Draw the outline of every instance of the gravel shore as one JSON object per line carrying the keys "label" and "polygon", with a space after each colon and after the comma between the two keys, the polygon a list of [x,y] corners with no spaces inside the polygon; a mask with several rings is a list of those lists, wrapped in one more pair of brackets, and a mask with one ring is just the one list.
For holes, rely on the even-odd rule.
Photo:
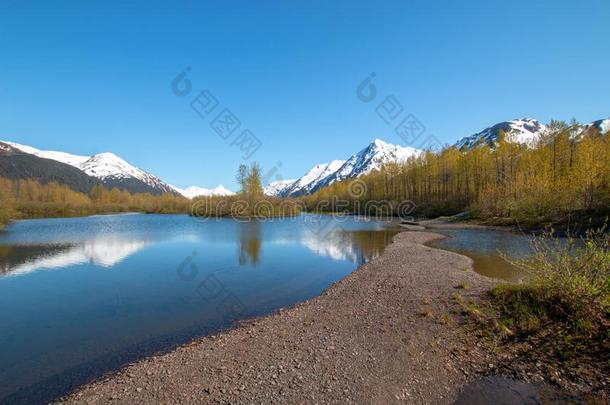
{"label": "gravel shore", "polygon": [[[68,403],[377,403],[433,403],[444,404],[453,402],[471,373],[487,361],[472,349],[474,339],[459,326],[460,308],[453,298],[457,292],[465,299],[475,299],[492,286],[492,281],[474,272],[470,258],[450,252],[427,247],[423,244],[443,236],[423,231],[407,231],[398,234],[380,257],[361,267],[317,298],[264,318],[250,320],[229,331],[201,339],[169,353],[142,360],[98,381],[83,387],[60,401]],[[457,289],[466,284],[470,289]]]}

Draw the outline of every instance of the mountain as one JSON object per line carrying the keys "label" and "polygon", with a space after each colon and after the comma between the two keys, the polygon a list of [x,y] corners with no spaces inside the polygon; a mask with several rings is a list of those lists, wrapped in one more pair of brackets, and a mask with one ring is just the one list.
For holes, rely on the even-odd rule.
{"label": "mountain", "polygon": [[[103,184],[109,188],[117,188],[129,191],[135,193],[150,193],[156,195],[167,193],[177,194],[174,188],[155,176],[130,164],[112,153],[101,153],[89,157],[70,154],[69,153],[54,151],[43,151],[32,147],[11,142],[2,142],[23,153],[40,158],[59,162],[74,167],[89,176],[100,180]],[[57,181],[63,183],[59,178]]]}
{"label": "mountain", "polygon": [[294,180],[283,180],[274,182],[265,187],[264,191],[266,195],[276,196],[281,197],[302,195],[310,193],[311,189],[315,187],[318,183],[339,169],[346,161],[341,160],[335,160],[329,163],[317,164],[304,175],[298,179]]}
{"label": "mountain", "polygon": [[340,168],[330,175],[321,180],[315,186],[311,188],[310,192],[314,192],[319,189],[335,182],[344,180],[350,178],[356,178],[362,175],[367,174],[374,170],[378,170],[384,165],[390,163],[404,162],[411,157],[419,155],[422,151],[411,147],[404,147],[387,143],[376,138],[372,143],[355,155],[351,156]]}
{"label": "mountain", "polygon": [[547,127],[535,119],[529,118],[524,118],[498,123],[475,134],[462,138],[455,143],[455,147],[459,149],[469,149],[481,143],[486,143],[491,146],[497,141],[500,130],[504,131],[508,141],[519,143],[531,144]]}
{"label": "mountain", "polygon": [[337,181],[341,181],[350,178],[355,178],[379,169],[385,164],[404,161],[413,156],[417,156],[422,151],[409,147],[404,147],[387,143],[376,138],[371,144],[346,160],[335,160],[329,163],[319,164],[315,166],[302,177],[293,181],[285,181],[270,183],[265,189],[265,194],[282,197],[303,195],[310,194]]}
{"label": "mountain", "polygon": [[88,193],[94,186],[102,184],[100,180],[88,175],[81,170],[69,165],[55,160],[39,157],[16,148],[9,144],[4,142],[0,142],[0,177],[10,178],[16,180],[34,179],[43,184],[47,184],[51,182],[55,182],[67,185],[72,189],[81,192]]}
{"label": "mountain", "polygon": [[596,128],[599,132],[600,134],[604,134],[610,131],[610,118],[606,119],[603,119],[595,121],[587,125],[585,130],[588,129],[592,128]]}
{"label": "mountain", "polygon": [[265,186],[263,191],[265,195],[270,196],[278,196],[287,188],[293,184],[298,180],[295,179],[291,179],[287,180],[281,180],[272,182]]}
{"label": "mountain", "polygon": [[[96,185],[102,184],[110,188],[114,187],[136,193],[146,192],[157,195],[167,193],[193,198],[197,196],[222,196],[235,194],[222,186],[210,189],[193,186],[186,189],[182,189],[169,185],[156,176],[134,166],[112,153],[102,153],[91,156],[82,156],[56,151],[45,151],[17,143],[0,141],[0,176],[15,179],[33,178],[43,183],[56,182],[65,184],[77,191],[88,192]],[[390,144],[376,138],[365,148],[345,160],[337,160],[316,165],[303,176],[294,180],[283,180],[270,183],[263,189],[266,195],[282,197],[312,194],[318,190],[335,182],[358,177],[379,169],[385,164],[404,161],[421,153],[418,149]],[[454,144],[457,149],[469,149],[480,143],[494,145],[498,138],[500,130],[504,131],[509,141],[531,145],[548,128],[532,117],[497,123],[475,134],[462,138]],[[574,136],[578,136],[593,128],[597,129],[601,134],[610,131],[610,118],[595,121],[574,129]]]}
{"label": "mountain", "polygon": [[[499,123],[485,129],[478,133],[463,138],[456,142],[454,146],[459,149],[469,149],[481,143],[485,143],[492,146],[497,142],[500,129],[504,131],[508,141],[527,145],[531,145],[547,130],[547,126],[532,118],[524,118]],[[578,137],[593,128],[597,129],[602,135],[610,130],[610,118],[593,121],[588,124],[582,125],[575,127],[571,130],[571,136]]]}
{"label": "mountain", "polygon": [[185,197],[191,199],[201,196],[228,196],[236,194],[222,185],[220,185],[215,188],[209,189],[194,186],[184,189],[173,187],[174,190]]}
{"label": "mountain", "polygon": [[296,196],[301,195],[310,194],[314,188],[316,188],[319,183],[339,169],[345,162],[341,160],[335,160],[329,163],[319,164],[315,166],[303,176],[295,181],[295,182],[282,191],[284,195]]}

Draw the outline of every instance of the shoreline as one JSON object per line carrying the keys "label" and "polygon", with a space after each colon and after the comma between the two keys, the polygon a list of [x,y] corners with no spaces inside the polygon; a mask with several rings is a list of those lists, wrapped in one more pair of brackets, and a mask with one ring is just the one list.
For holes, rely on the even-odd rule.
{"label": "shoreline", "polygon": [[[197,340],[166,353],[146,358],[79,388],[58,402],[71,403],[107,402],[138,403],[162,402],[166,403],[221,402],[241,403],[262,402],[321,402],[448,403],[456,399],[471,375],[479,374],[481,365],[489,362],[474,347],[473,337],[463,333],[461,307],[453,298],[457,292],[466,299],[476,299],[497,282],[473,272],[471,259],[459,254],[423,245],[444,236],[431,232],[406,230],[397,234],[379,257],[360,267],[317,297],[267,316],[240,322],[232,329]],[[466,289],[455,289],[463,282],[473,287]]]}

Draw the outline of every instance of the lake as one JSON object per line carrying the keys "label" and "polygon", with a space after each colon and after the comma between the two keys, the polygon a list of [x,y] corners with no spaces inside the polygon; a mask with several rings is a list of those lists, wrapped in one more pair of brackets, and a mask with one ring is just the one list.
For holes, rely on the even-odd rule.
{"label": "lake", "polygon": [[447,238],[431,242],[430,246],[452,251],[470,257],[473,261],[475,271],[484,276],[514,282],[519,282],[527,276],[512,263],[504,258],[515,259],[524,258],[532,252],[530,243],[532,236],[524,233],[511,232],[502,230],[463,228],[465,229],[440,229],[430,229],[430,231],[445,235]]}
{"label": "lake", "polygon": [[[197,219],[182,215],[155,215],[129,214],[81,218],[32,220],[16,222],[0,233],[0,323],[0,402],[40,402],[55,398],[94,378],[145,356],[159,352],[230,326],[237,320],[266,314],[316,296],[364,263],[378,256],[397,232],[396,223],[349,216],[337,218],[325,215],[309,215],[264,221],[244,221],[229,219]],[[518,281],[524,275],[501,257],[500,252],[513,257],[523,257],[530,252],[528,236],[504,231],[468,229],[431,229],[448,237],[434,242],[433,246],[458,252],[473,258],[476,271],[489,277]]]}
{"label": "lake", "polygon": [[227,327],[238,319],[262,315],[316,296],[365,262],[379,255],[397,231],[392,223],[353,217],[334,219],[329,216],[310,215],[266,221],[242,221],[227,219],[202,221],[183,215],[153,215],[132,214],[81,218],[17,221],[0,234],[0,402],[42,402],[66,393],[81,384],[132,361]]}

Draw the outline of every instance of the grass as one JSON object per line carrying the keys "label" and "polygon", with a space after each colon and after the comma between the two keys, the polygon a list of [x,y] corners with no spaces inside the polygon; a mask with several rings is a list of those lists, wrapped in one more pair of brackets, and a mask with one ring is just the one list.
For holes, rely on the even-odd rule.
{"label": "grass", "polygon": [[[11,209],[4,207],[0,206],[0,230],[2,230],[10,221],[10,220],[14,214]],[[0,200],[0,205],[4,205],[4,202]]]}
{"label": "grass", "polygon": [[[530,258],[514,262],[530,276],[522,285],[498,285],[490,292],[483,323],[493,327],[504,339],[521,342],[528,342],[533,350],[550,354],[561,360],[593,359],[606,369],[610,368],[610,241],[607,229],[604,225],[599,230],[590,231],[582,238],[569,237],[565,239],[552,238],[552,231],[535,238],[531,242],[534,253]],[[466,312],[473,312],[474,308],[467,308]]]}

